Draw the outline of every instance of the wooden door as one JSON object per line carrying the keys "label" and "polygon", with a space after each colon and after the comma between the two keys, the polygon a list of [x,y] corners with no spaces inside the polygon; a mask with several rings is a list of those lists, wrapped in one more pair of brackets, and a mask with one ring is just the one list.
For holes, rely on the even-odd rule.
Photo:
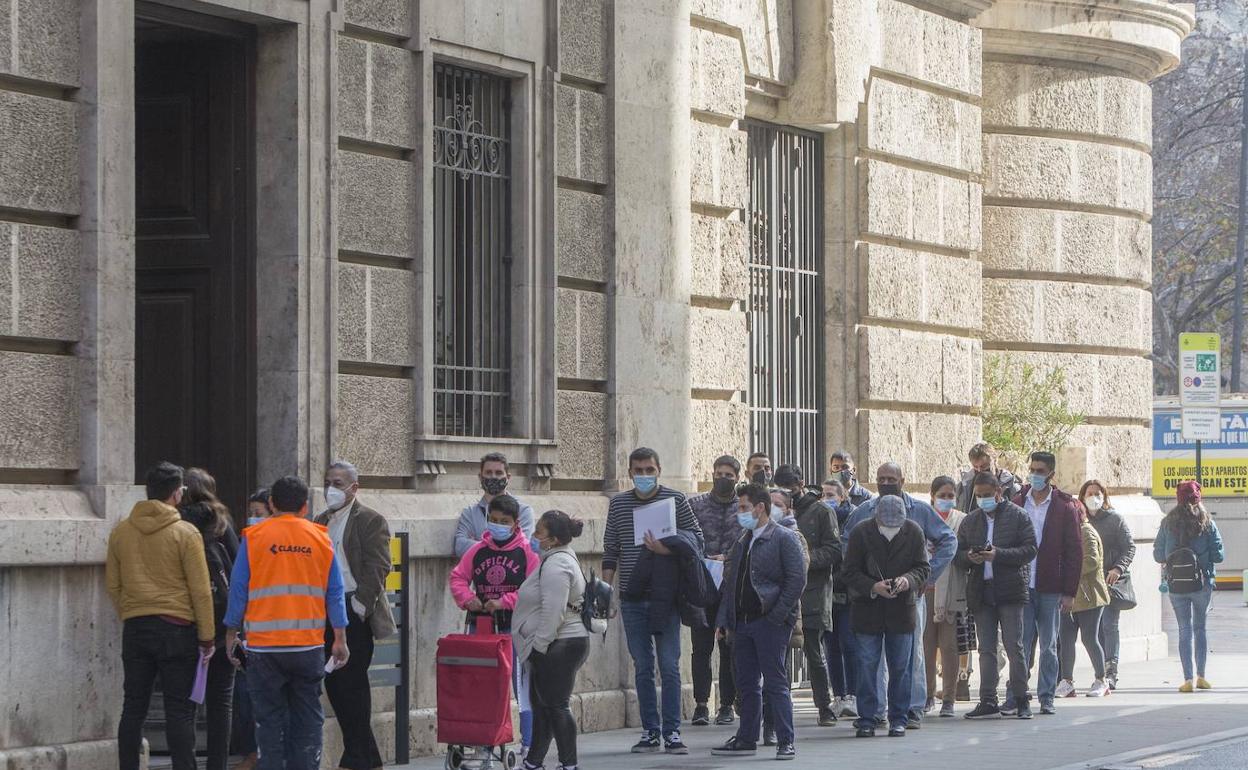
{"label": "wooden door", "polygon": [[249,51],[246,39],[139,19],[136,31],[136,315],[135,384],[136,478],[141,482],[147,468],[161,460],[205,468],[216,477],[221,498],[237,513],[251,484],[254,450],[253,325],[250,244],[251,199]]}

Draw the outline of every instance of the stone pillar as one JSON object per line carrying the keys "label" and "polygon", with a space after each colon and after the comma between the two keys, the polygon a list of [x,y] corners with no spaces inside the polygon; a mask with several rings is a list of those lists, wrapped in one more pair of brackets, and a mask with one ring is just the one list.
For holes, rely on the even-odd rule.
{"label": "stone pillar", "polygon": [[612,354],[607,422],[612,439],[607,474],[607,488],[627,487],[627,452],[639,445],[653,446],[662,458],[665,484],[680,488],[690,487],[690,261],[690,91],[687,84],[690,64],[690,0],[632,0],[615,4],[612,31],[614,90],[612,129],[614,140],[614,262],[608,273],[613,295],[608,313]]}
{"label": "stone pillar", "polygon": [[[1069,442],[1087,449],[1082,478],[1099,478],[1110,487],[1117,510],[1128,515],[1142,546],[1139,573],[1152,566],[1146,550],[1157,525],[1158,505],[1142,494],[1150,485],[1151,351],[1151,94],[1148,81],[1177,65],[1180,43],[1193,24],[1192,7],[1160,2],[1103,2],[1085,6],[1003,0],[975,20],[983,31],[984,71],[983,329],[985,357],[1001,357],[1014,372],[1024,363],[1065,370],[1070,407],[1088,418]],[[1155,571],[1136,575],[1141,604],[1124,636],[1123,658],[1165,655],[1156,595],[1150,588]]]}

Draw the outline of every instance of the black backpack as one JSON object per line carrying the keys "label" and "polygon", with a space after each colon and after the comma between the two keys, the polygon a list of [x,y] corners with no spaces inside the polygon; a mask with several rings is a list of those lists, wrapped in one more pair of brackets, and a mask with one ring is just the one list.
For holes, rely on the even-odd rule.
{"label": "black backpack", "polygon": [[1203,589],[1205,577],[1201,569],[1195,552],[1180,538],[1178,546],[1167,556],[1164,567],[1164,572],[1169,592],[1173,594],[1188,594],[1197,592]]}

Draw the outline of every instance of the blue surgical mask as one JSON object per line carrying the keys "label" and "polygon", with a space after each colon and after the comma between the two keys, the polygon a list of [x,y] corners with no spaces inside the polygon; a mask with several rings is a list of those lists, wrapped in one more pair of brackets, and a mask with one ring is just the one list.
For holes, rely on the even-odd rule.
{"label": "blue surgical mask", "polygon": [[948,513],[953,509],[955,502],[953,499],[941,498],[937,498],[934,506],[937,511],[941,513]]}
{"label": "blue surgical mask", "polygon": [[988,497],[986,498],[977,498],[976,501],[979,508],[987,513],[991,513],[997,508],[998,502],[995,497]]}
{"label": "blue surgical mask", "polygon": [[248,517],[247,522],[247,527],[253,526],[262,522],[265,517]]}
{"label": "blue surgical mask", "polygon": [[779,521],[785,518],[786,514],[782,508],[778,505],[772,504],[770,512],[770,518],[775,521]]}
{"label": "blue surgical mask", "polygon": [[658,476],[636,475],[632,479],[634,484],[635,490],[642,495],[647,495],[654,491],[657,486]]}
{"label": "blue surgical mask", "polygon": [[1029,478],[1031,486],[1034,491],[1043,491],[1048,485],[1048,478],[1046,474],[1032,473]]}
{"label": "blue surgical mask", "polygon": [[497,543],[501,543],[505,542],[511,538],[514,532],[514,528],[512,526],[490,522],[487,525],[487,530],[491,536],[492,540]]}
{"label": "blue surgical mask", "polygon": [[752,511],[746,512],[738,511],[737,516],[737,523],[744,529],[752,531],[756,529],[758,525],[758,520]]}

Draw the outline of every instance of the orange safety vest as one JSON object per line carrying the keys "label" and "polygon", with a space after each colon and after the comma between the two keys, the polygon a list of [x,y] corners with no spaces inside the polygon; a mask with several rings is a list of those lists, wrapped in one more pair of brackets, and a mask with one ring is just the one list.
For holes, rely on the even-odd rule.
{"label": "orange safety vest", "polygon": [[325,595],[334,556],[332,542],[325,527],[294,515],[278,515],[245,529],[250,576],[244,626],[249,647],[306,647],[323,645],[327,617]]}

